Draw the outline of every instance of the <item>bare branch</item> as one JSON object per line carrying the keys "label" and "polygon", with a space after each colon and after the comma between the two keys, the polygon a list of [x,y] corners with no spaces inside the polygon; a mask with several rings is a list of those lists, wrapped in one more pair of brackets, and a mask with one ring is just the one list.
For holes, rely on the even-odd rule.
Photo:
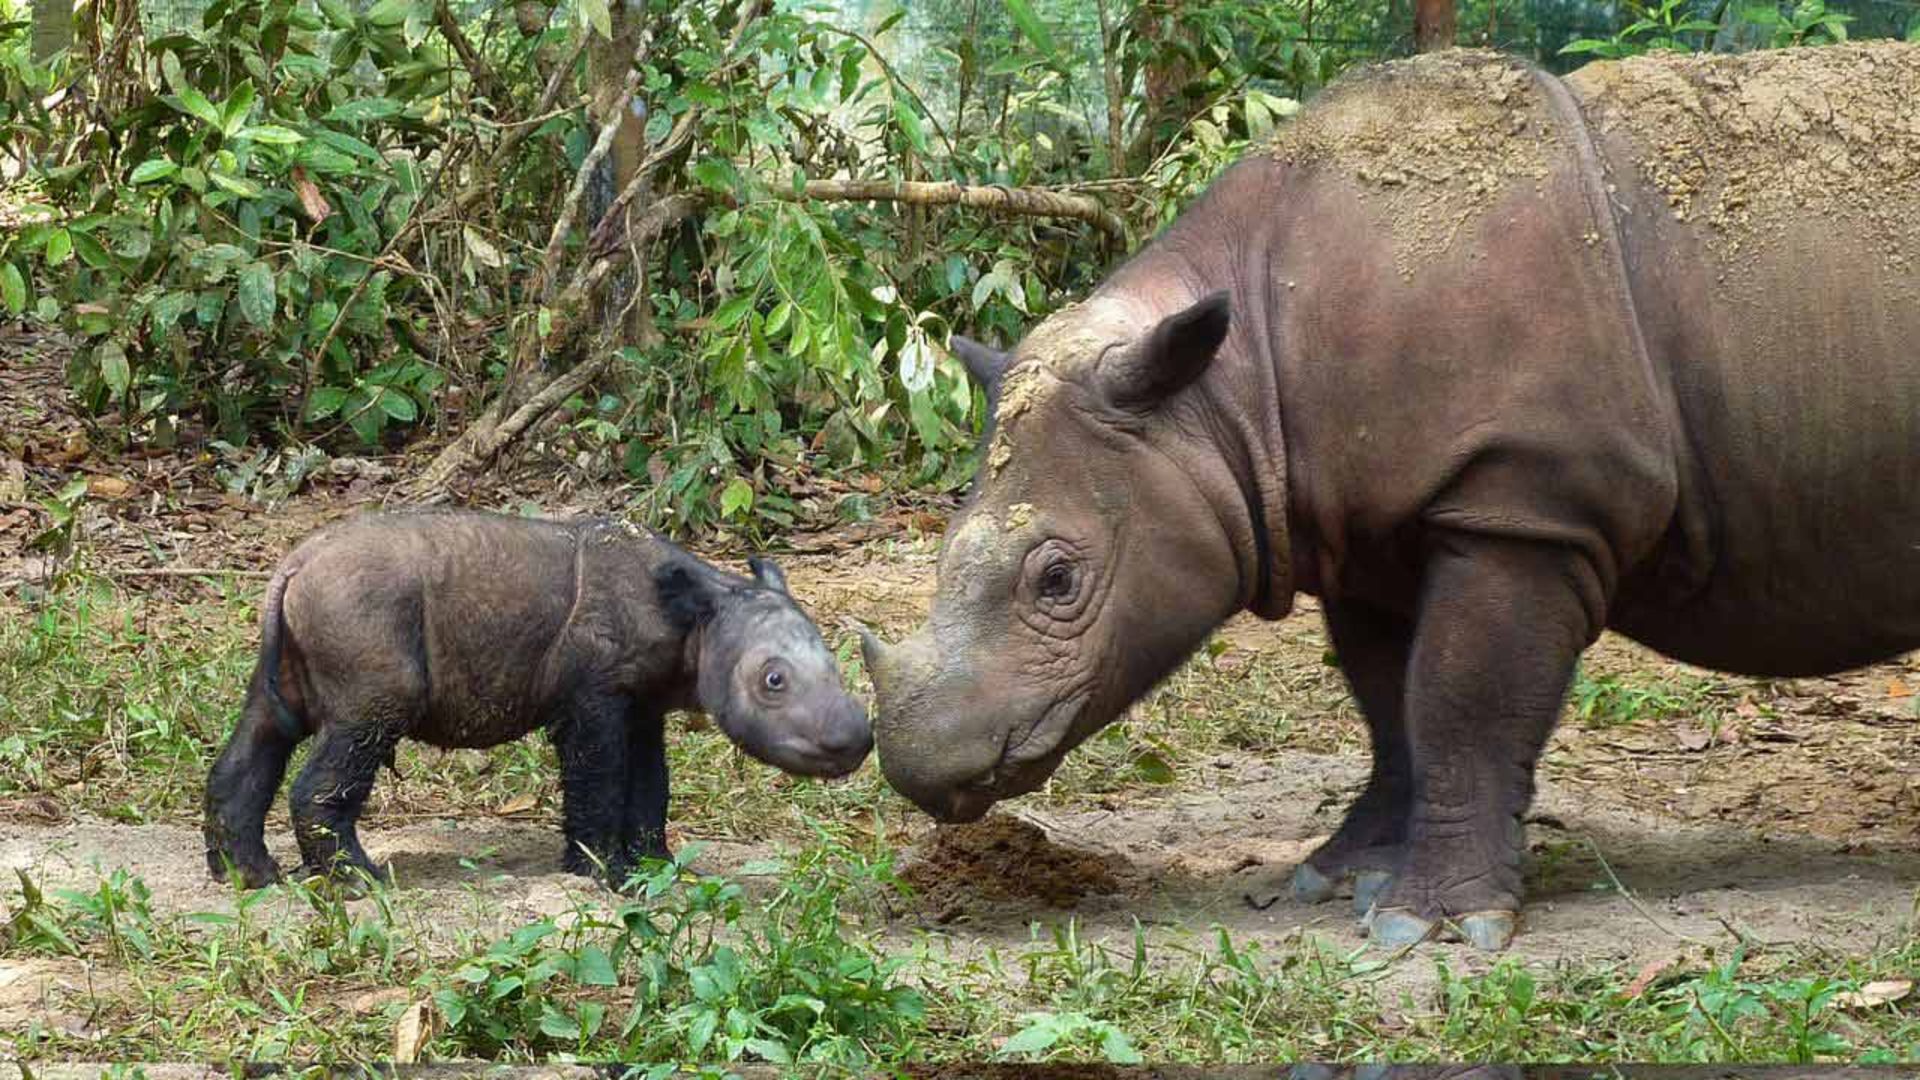
{"label": "bare branch", "polygon": [[770,190],[773,197],[789,201],[886,201],[910,205],[955,205],[1003,214],[1074,219],[1092,224],[1116,239],[1124,240],[1127,231],[1120,217],[1093,198],[1037,188],[963,185],[949,182],[877,181],[818,179],[806,181],[797,195],[790,185],[776,185]]}

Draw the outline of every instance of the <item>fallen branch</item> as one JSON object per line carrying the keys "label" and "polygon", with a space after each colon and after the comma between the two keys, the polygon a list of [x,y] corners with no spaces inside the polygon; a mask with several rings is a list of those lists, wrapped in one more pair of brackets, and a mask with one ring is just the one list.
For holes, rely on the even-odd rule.
{"label": "fallen branch", "polygon": [[256,580],[264,580],[272,578],[272,572],[268,571],[201,567],[159,567],[155,568],[132,568],[108,570],[106,576],[114,578],[177,578],[200,577],[226,577]]}
{"label": "fallen branch", "polygon": [[[608,348],[537,387],[507,413],[508,396],[499,394],[480,416],[418,475],[395,491],[400,500],[411,502],[438,502],[445,499],[452,481],[489,463],[517,438],[540,422],[553,408],[601,376],[617,353]],[[603,255],[581,271],[549,308],[550,330],[544,338],[531,333],[520,336],[517,350],[525,353],[543,349],[555,354],[568,353],[593,321],[588,316],[610,277],[633,259],[633,253],[699,208],[699,200],[689,195],[677,195],[654,204],[636,225],[629,243]]]}
{"label": "fallen branch", "polygon": [[1038,188],[963,185],[952,182],[900,181],[874,181],[819,179],[806,181],[798,193],[787,183],[772,187],[773,197],[788,201],[886,201],[910,205],[956,205],[990,212],[1026,216],[1067,218],[1091,223],[1116,239],[1125,239],[1125,225],[1121,218],[1095,199]]}

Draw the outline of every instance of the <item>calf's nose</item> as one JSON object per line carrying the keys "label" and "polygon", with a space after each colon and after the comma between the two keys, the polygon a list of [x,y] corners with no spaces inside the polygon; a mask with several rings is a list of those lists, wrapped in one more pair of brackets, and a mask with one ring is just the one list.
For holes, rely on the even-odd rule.
{"label": "calf's nose", "polygon": [[874,737],[865,708],[856,702],[828,726],[821,739],[821,748],[836,757],[861,760],[873,749]]}

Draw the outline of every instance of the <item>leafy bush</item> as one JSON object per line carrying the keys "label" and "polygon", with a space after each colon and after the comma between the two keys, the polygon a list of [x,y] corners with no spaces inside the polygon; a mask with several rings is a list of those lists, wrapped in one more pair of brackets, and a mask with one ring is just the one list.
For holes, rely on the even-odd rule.
{"label": "leafy bush", "polygon": [[894,982],[904,960],[883,957],[844,935],[840,909],[849,894],[891,878],[887,863],[868,864],[843,848],[813,849],[800,867],[781,867],[783,885],[760,918],[745,919],[747,903],[739,885],[687,871],[699,848],[691,844],[672,860],[637,872],[631,887],[637,896],[605,917],[583,910],[564,928],[553,918],[522,927],[426,988],[449,1029],[446,1039],[457,1052],[496,1055],[504,1050],[608,1054],[627,1061],[742,1060],[858,1066],[909,1048],[924,1019],[919,994]]}

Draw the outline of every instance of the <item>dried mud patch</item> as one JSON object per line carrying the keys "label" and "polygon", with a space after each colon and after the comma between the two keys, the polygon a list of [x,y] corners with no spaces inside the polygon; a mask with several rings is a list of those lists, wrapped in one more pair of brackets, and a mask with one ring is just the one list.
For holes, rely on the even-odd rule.
{"label": "dried mud patch", "polygon": [[944,923],[984,905],[1035,903],[1058,909],[1072,909],[1086,898],[1130,893],[1139,880],[1132,866],[1118,856],[1057,844],[1037,824],[1004,814],[993,814],[977,823],[936,828],[924,836],[904,865],[900,878],[914,889],[919,907]]}
{"label": "dried mud patch", "polygon": [[1765,244],[1781,242],[1781,225],[1797,220],[1854,222],[1891,272],[1911,271],[1920,255],[1920,223],[1912,212],[1916,203],[1897,195],[1920,187],[1920,48],[1893,42],[1861,43],[1814,48],[1773,50],[1736,55],[1652,55],[1586,66],[1567,78],[1598,131],[1629,131],[1641,153],[1636,164],[1642,177],[1664,194],[1678,219],[1706,223],[1709,243],[1728,261]]}
{"label": "dried mud patch", "polygon": [[1539,188],[1565,144],[1555,120],[1527,68],[1511,58],[1480,50],[1457,50],[1372,66],[1339,82],[1275,135],[1268,152],[1287,164],[1327,169],[1354,182],[1365,201],[1378,206],[1392,237],[1397,270],[1406,277],[1439,255],[1510,192],[1527,183]]}

